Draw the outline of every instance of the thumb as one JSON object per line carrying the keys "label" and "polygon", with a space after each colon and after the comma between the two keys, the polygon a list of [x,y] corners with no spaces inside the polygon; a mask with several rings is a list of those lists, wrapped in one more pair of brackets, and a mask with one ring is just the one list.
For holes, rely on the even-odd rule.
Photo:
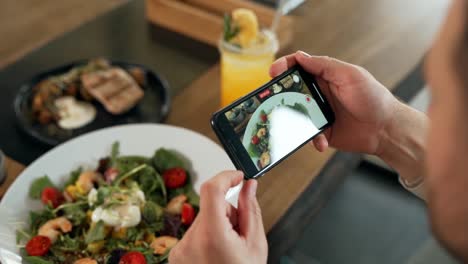
{"label": "thumb", "polygon": [[239,223],[239,234],[247,240],[259,238],[259,236],[265,236],[262,218],[261,211],[260,207],[256,198],[257,182],[256,180],[248,180],[243,186],[239,195],[238,207]]}

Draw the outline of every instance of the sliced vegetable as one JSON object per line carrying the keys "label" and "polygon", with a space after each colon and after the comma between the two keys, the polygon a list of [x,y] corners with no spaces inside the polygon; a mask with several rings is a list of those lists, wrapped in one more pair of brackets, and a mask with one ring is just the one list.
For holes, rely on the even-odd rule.
{"label": "sliced vegetable", "polygon": [[165,171],[163,175],[164,182],[166,187],[170,188],[168,189],[173,189],[181,187],[186,183],[187,179],[187,175],[186,171],[182,168],[178,167],[179,168],[173,168]]}
{"label": "sliced vegetable", "polygon": [[133,252],[129,252],[122,256],[119,262],[119,264],[147,264],[145,256],[141,253],[137,251],[131,251]]}
{"label": "sliced vegetable", "polygon": [[42,203],[45,205],[50,205],[54,208],[56,208],[62,204],[65,200],[61,192],[57,189],[53,187],[47,187],[43,189],[41,196]]}
{"label": "sliced vegetable", "polygon": [[181,222],[185,225],[191,225],[193,222],[195,218],[195,209],[188,203],[184,203],[182,207],[181,218]]}
{"label": "sliced vegetable", "polygon": [[254,135],[251,140],[251,143],[255,145],[259,144],[260,140],[258,136],[256,135]]}
{"label": "sliced vegetable", "polygon": [[28,255],[33,256],[42,256],[46,254],[49,250],[51,246],[52,242],[51,242],[50,238],[49,238],[45,236],[35,236],[27,243],[25,248]]}

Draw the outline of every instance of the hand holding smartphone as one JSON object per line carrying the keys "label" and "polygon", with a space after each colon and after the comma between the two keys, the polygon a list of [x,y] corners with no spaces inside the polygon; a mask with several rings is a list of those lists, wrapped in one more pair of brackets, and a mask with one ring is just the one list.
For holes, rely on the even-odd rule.
{"label": "hand holding smartphone", "polygon": [[258,178],[293,153],[302,146],[333,124],[335,117],[331,108],[314,77],[305,71],[298,64],[251,93],[245,96],[214,114],[211,121],[212,126],[217,136],[237,169],[242,170],[246,179]]}

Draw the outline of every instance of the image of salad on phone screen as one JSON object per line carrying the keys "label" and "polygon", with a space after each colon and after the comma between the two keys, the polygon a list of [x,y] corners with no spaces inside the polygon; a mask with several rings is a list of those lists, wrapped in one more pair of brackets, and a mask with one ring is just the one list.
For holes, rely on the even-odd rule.
{"label": "image of salad on phone screen", "polygon": [[226,113],[226,116],[238,135],[253,162],[257,167],[260,170],[280,160],[311,137],[319,132],[319,129],[327,123],[326,119],[306,85],[300,77],[298,73],[294,72],[251,98]]}

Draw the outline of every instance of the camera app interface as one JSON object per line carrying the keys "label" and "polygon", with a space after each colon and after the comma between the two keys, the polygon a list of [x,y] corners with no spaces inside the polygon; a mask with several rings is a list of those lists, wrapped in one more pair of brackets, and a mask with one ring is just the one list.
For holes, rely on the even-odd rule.
{"label": "camera app interface", "polygon": [[[297,70],[272,85],[267,89],[263,90],[227,112],[225,114],[256,167],[260,170],[274,164],[280,160],[313,136],[320,132],[320,128],[327,124],[327,120],[317,103],[318,100],[323,100],[319,94],[318,98],[314,98],[306,84],[301,77]],[[314,90],[318,87],[310,87]]]}

